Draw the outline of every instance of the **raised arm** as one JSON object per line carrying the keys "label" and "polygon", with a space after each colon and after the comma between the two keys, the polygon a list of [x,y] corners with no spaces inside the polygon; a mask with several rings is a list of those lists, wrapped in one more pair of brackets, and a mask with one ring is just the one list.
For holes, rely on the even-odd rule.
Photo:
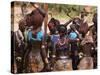
{"label": "raised arm", "polygon": [[67,25],[73,21],[71,20],[68,21],[63,25],[67,26],[69,26]]}
{"label": "raised arm", "polygon": [[43,9],[38,6],[40,5],[33,3],[35,4],[31,3],[35,9],[36,8],[40,13],[40,15],[41,13],[44,18],[46,14],[46,13]]}

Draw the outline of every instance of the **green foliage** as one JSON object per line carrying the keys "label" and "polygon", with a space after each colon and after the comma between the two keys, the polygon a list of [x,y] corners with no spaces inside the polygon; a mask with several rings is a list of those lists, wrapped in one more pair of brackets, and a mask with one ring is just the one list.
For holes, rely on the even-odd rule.
{"label": "green foliage", "polygon": [[[64,4],[60,4],[48,3],[48,12],[52,13],[53,17],[60,19],[63,18],[63,19],[67,18],[71,18],[67,15],[70,15],[72,17],[79,16],[80,12],[82,12],[84,8],[84,6],[82,5],[74,5]],[[16,5],[22,6],[20,7],[22,8],[26,7],[24,8],[29,7],[29,5],[32,5],[28,2],[24,2],[16,1],[15,4]],[[96,12],[97,12],[97,10],[96,6],[92,6],[92,14]],[[44,3],[39,3],[40,7],[43,8],[44,8]]]}
{"label": "green foliage", "polygon": [[[49,11],[50,11],[54,14],[52,15],[57,15],[61,13],[65,15],[66,16],[67,15],[68,17],[68,14],[72,16],[72,17],[77,16],[80,14],[81,11],[82,13],[84,6],[80,5],[75,5],[61,4],[48,4]],[[93,12],[92,10],[93,13],[96,12],[96,7],[93,6],[92,8]]]}

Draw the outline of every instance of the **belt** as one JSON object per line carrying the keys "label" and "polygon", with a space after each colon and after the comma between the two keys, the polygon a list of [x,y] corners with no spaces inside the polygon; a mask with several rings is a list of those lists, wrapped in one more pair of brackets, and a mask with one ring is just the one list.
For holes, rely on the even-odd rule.
{"label": "belt", "polygon": [[84,53],[84,57],[92,57],[89,55],[85,55]]}
{"label": "belt", "polygon": [[69,59],[69,56],[59,56],[58,59]]}

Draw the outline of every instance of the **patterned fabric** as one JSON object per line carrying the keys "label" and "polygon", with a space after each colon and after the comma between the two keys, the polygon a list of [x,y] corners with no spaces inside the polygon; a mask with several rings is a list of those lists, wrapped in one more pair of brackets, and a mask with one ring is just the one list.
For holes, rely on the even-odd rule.
{"label": "patterned fabric", "polygon": [[63,71],[72,70],[72,60],[70,59],[61,59],[57,60],[54,66],[54,71]]}
{"label": "patterned fabric", "polygon": [[36,43],[38,44],[34,43],[33,44],[35,45],[32,46],[32,50],[29,55],[29,63],[28,68],[33,72],[39,72],[44,68],[44,64],[42,60],[42,58],[40,52],[40,47],[38,45],[40,44]]}
{"label": "patterned fabric", "polygon": [[68,50],[68,45],[66,44],[58,46],[57,46],[56,50],[58,51],[61,50],[59,51],[66,50],[64,51]]}
{"label": "patterned fabric", "polygon": [[59,35],[51,35],[51,40],[54,44],[55,43],[58,41],[59,37]]}
{"label": "patterned fabric", "polygon": [[71,32],[69,35],[69,39],[74,40],[78,37],[76,32]]}
{"label": "patterned fabric", "polygon": [[89,69],[93,69],[93,58],[91,57],[84,57],[80,62],[78,66],[78,69],[83,70]]}
{"label": "patterned fabric", "polygon": [[37,38],[40,42],[42,40],[43,36],[43,32],[41,31],[37,33]]}
{"label": "patterned fabric", "polygon": [[32,31],[29,31],[28,34],[28,41],[32,40],[36,40],[41,41],[43,36],[43,32],[41,31],[36,34],[36,38],[33,37],[32,34],[33,36]]}

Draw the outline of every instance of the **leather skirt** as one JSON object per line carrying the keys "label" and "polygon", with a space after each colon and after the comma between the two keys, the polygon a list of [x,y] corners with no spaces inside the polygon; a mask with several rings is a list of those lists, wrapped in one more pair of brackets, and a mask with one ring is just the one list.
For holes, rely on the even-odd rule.
{"label": "leather skirt", "polygon": [[33,43],[32,48],[30,49],[32,49],[30,53],[29,52],[28,60],[29,58],[28,62],[29,64],[28,65],[28,69],[32,72],[39,72],[43,69],[44,65],[43,61],[42,60],[41,54],[40,53],[40,49],[41,51],[39,44]]}
{"label": "leather skirt", "polygon": [[58,59],[54,65],[54,71],[63,71],[72,70],[72,60],[68,58],[64,57],[62,57]]}

